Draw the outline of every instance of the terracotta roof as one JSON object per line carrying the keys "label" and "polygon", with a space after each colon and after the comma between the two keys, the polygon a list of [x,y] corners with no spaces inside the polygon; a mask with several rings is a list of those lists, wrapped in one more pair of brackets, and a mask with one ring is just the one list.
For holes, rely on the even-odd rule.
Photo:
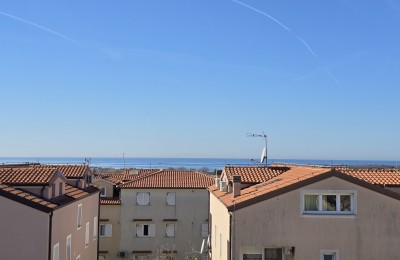
{"label": "terracotta roof", "polygon": [[54,166],[57,167],[63,174],[66,178],[77,178],[84,177],[86,172],[89,170],[90,170],[88,165],[58,165]]}
{"label": "terracotta roof", "polygon": [[152,188],[159,189],[157,188],[172,189],[190,188],[197,189],[206,188],[211,185],[214,181],[213,176],[196,171],[192,170],[160,170],[160,171],[148,174],[135,180],[120,186],[122,188]]}
{"label": "terracotta roof", "polygon": [[263,166],[253,166],[249,167],[237,166],[225,166],[224,170],[222,175],[226,175],[227,179],[232,182],[232,175],[241,175],[241,183],[259,183],[267,181],[281,174],[289,169],[288,167],[278,166],[271,166],[267,167]]}
{"label": "terracotta roof", "polygon": [[131,170],[126,170],[122,173],[118,174],[100,174],[95,176],[95,179],[103,179],[108,181],[117,185],[119,185],[132,181],[149,174],[161,171],[160,169],[139,169],[137,174],[131,174]]}
{"label": "terracotta roof", "polygon": [[242,208],[248,205],[259,202],[272,197],[320,180],[333,176],[347,180],[356,184],[397,199],[400,199],[400,194],[380,187],[385,185],[396,186],[400,185],[400,173],[394,169],[383,169],[379,170],[367,169],[350,169],[346,167],[330,168],[332,167],[304,166],[290,165],[290,169],[275,177],[265,182],[257,184],[241,190],[241,195],[234,198],[232,193],[223,192],[213,185],[208,188],[229,210]]}
{"label": "terracotta roof", "polygon": [[400,172],[395,169],[355,169],[343,167],[339,168],[336,168],[340,171],[344,173],[373,184],[378,185],[399,186],[400,184]]}
{"label": "terracotta roof", "polygon": [[121,200],[119,199],[113,199],[115,198],[109,199],[101,198],[100,200],[100,204],[103,205],[121,205]]}
{"label": "terracotta roof", "polygon": [[4,196],[32,207],[40,209],[45,211],[48,212],[57,207],[58,205],[49,201],[46,200],[34,194],[24,191],[23,190],[11,187],[3,183],[0,183],[0,195]]}
{"label": "terracotta roof", "polygon": [[25,167],[19,168],[14,167],[10,168],[0,168],[0,181],[7,184],[12,185],[47,185],[50,181],[53,176],[58,172],[57,168],[53,167],[48,167],[33,166],[29,167]]}
{"label": "terracotta roof", "polygon": [[89,192],[87,192],[81,189],[75,187],[68,184],[65,184],[65,195],[67,195],[75,199],[78,199],[85,196],[89,194]]}
{"label": "terracotta roof", "polygon": [[290,169],[282,173],[276,177],[272,178],[267,181],[241,190],[241,195],[234,198],[232,193],[223,192],[218,189],[215,185],[209,187],[209,190],[222,202],[228,207],[234,206],[239,206],[239,204],[253,199],[257,197],[283,188],[294,184],[312,177],[314,177],[327,172],[332,169],[327,167],[297,166],[291,166]]}

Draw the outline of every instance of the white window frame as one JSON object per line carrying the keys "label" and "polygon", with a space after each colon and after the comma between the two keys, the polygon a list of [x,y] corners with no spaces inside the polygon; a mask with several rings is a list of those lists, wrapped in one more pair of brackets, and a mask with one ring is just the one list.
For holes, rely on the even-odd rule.
{"label": "white window frame", "polygon": [[323,260],[324,260],[324,256],[327,255],[332,255],[334,256],[334,260],[339,260],[339,251],[335,249],[336,250],[327,250],[323,249],[325,250],[321,250],[320,255],[320,259]]}
{"label": "white window frame", "polygon": [[166,237],[175,237],[176,226],[175,223],[166,223]]}
{"label": "white window frame", "polygon": [[[332,217],[336,216],[341,217],[354,217],[357,212],[357,190],[302,190],[301,193],[300,207],[302,216],[325,216]],[[322,211],[322,195],[336,195],[336,211]],[[305,195],[318,195],[318,211],[305,211]],[[351,211],[340,211],[340,195],[345,195],[350,196],[350,203]]]}
{"label": "white window frame", "polygon": [[146,205],[150,205],[150,192],[137,192],[136,197],[136,201],[137,205],[146,206]]}
{"label": "white window frame", "polygon": [[[155,237],[155,224],[149,223],[140,223],[136,224],[136,237]],[[147,233],[146,235],[144,234],[145,226],[147,226]]]}
{"label": "white window frame", "polygon": [[83,212],[82,204],[78,204],[77,217],[77,229],[80,229],[82,226],[82,210]]}
{"label": "white window frame", "polygon": [[72,238],[71,233],[68,237],[67,235],[66,244],[66,260],[72,260],[72,254],[71,256],[72,250]]}
{"label": "white window frame", "polygon": [[176,205],[176,192],[167,192],[166,201],[167,205],[174,206]]}
{"label": "white window frame", "polygon": [[[99,236],[102,237],[112,237],[112,224],[100,224],[100,229]],[[104,230],[104,233],[101,231]],[[102,228],[103,227],[105,228]]]}
{"label": "white window frame", "polygon": [[59,260],[59,243],[58,243],[54,245],[53,248],[53,258],[51,259],[55,260]]}
{"label": "white window frame", "polygon": [[86,249],[89,245],[89,239],[90,227],[90,223],[88,222],[86,223],[85,236],[85,247]]}
{"label": "white window frame", "polygon": [[93,240],[96,240],[98,236],[98,217],[96,217],[98,216],[94,217],[93,226]]}
{"label": "white window frame", "polygon": [[100,190],[100,197],[106,197],[107,196],[106,187],[101,186],[100,188],[99,186]]}

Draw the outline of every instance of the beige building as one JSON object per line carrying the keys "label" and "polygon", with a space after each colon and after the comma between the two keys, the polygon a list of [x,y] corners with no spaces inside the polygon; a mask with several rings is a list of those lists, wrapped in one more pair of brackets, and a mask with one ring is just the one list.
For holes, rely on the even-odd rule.
{"label": "beige building", "polygon": [[159,171],[158,169],[129,169],[120,174],[100,174],[95,176],[92,184],[100,190],[100,207],[99,230],[99,260],[106,260],[121,259],[128,258],[124,251],[120,250],[121,228],[121,209],[120,190],[119,186],[123,184],[134,180],[147,174]]}
{"label": "beige building", "polygon": [[3,236],[0,240],[0,259],[45,259],[54,260],[65,259],[70,260],[97,259],[98,254],[98,224],[99,202],[99,190],[87,184],[90,179],[90,172],[87,165],[63,167],[36,165],[4,165],[0,167],[0,232]]}
{"label": "beige building", "polygon": [[120,217],[120,228],[121,232],[119,250],[121,254],[131,259],[143,260],[164,258],[173,259],[185,259],[186,256],[201,259],[200,250],[202,243],[208,236],[208,220],[209,196],[207,187],[213,183],[212,176],[196,171],[184,171],[158,170],[160,171],[145,174],[133,181],[120,185],[121,210]]}
{"label": "beige building", "polygon": [[[400,195],[395,191],[400,185],[400,173],[395,170],[353,170],[346,168],[334,169],[330,168],[299,166],[271,167],[226,167],[219,180],[210,189],[210,255],[213,260],[222,259],[263,259],[267,260],[284,259],[330,260],[347,259],[399,259],[400,231]],[[244,184],[251,179],[265,177],[268,172],[270,177],[258,183]]]}

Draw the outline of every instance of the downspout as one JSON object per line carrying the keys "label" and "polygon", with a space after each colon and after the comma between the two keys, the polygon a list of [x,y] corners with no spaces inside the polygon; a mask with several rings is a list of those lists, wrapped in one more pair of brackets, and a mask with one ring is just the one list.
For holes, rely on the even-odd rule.
{"label": "downspout", "polygon": [[231,253],[230,259],[233,260],[235,259],[235,200],[233,203],[233,210],[230,215],[230,251],[230,255]]}
{"label": "downspout", "polygon": [[50,215],[49,224],[49,232],[48,239],[49,237],[48,248],[48,259],[50,260],[52,259],[51,255],[51,251],[52,245],[51,247],[52,237],[52,223],[53,211],[51,211],[49,217]]}
{"label": "downspout", "polygon": [[100,191],[98,194],[98,213],[97,222],[98,220],[97,225],[97,258],[95,259],[99,259],[99,242],[100,238],[99,233],[100,211]]}

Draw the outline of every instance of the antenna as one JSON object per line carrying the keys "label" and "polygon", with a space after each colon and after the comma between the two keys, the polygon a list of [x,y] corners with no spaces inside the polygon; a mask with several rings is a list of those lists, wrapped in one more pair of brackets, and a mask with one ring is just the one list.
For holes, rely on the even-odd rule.
{"label": "antenna", "polygon": [[267,136],[263,131],[262,134],[255,134],[249,133],[248,132],[247,137],[260,137],[264,138],[265,142],[265,145],[262,152],[260,160],[260,164],[263,164],[265,160],[265,164],[267,165]]}

